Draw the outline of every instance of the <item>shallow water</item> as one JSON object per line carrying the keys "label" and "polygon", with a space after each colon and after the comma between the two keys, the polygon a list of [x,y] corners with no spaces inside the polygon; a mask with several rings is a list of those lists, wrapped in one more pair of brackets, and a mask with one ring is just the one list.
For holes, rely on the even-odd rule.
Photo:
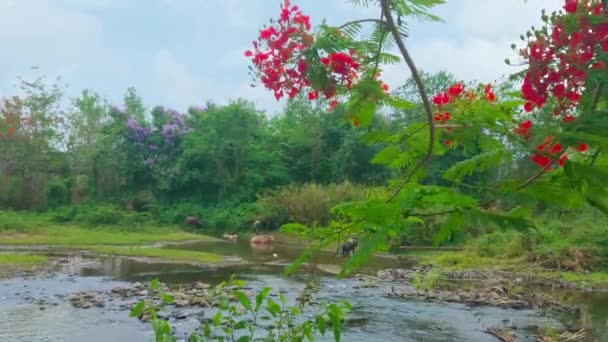
{"label": "shallow water", "polygon": [[[0,280],[0,341],[88,341],[150,341],[151,337],[149,326],[129,317],[127,311],[112,306],[101,309],[74,309],[60,297],[82,290],[102,290],[136,281],[144,282],[158,277],[161,281],[171,284],[198,282],[217,283],[234,274],[255,289],[268,286],[285,291],[291,296],[295,295],[310,278],[311,272],[321,276],[323,286],[316,299],[320,301],[342,298],[351,302],[354,308],[345,324],[343,341],[497,341],[494,337],[484,333],[485,328],[502,324],[503,320],[515,325],[522,341],[534,341],[533,335],[538,327],[560,324],[534,311],[478,307],[473,308],[460,304],[434,303],[413,299],[398,299],[385,296],[390,290],[389,284],[381,284],[379,288],[365,289],[357,278],[338,280],[333,277],[343,259],[330,252],[322,252],[315,258],[316,266],[308,265],[302,272],[288,278],[281,275],[285,266],[299,255],[303,247],[280,239],[268,250],[252,249],[246,241],[232,242],[209,242],[174,245],[167,247],[210,252],[241,258],[243,262],[223,267],[205,267],[174,263],[154,263],[126,258],[105,256],[90,259],[85,256],[71,255],[79,262],[70,262],[59,266],[55,275]],[[374,275],[377,269],[402,266],[398,260],[390,257],[375,257],[362,272]],[[586,299],[593,317],[608,317],[608,300],[596,303],[598,297],[593,296]],[[177,336],[182,336],[198,326],[198,320],[185,320],[176,323]]]}

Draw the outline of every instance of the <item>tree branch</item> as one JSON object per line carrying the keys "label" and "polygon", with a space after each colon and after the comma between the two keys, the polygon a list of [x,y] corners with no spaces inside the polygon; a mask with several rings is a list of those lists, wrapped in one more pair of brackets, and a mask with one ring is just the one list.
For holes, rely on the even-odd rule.
{"label": "tree branch", "polygon": [[392,14],[390,6],[390,0],[381,0],[382,11],[386,20],[387,27],[392,34],[396,42],[400,52],[404,59],[410,71],[418,89],[425,111],[429,128],[429,142],[427,150],[425,154],[405,177],[395,189],[387,201],[388,202],[392,201],[409,181],[414,174],[431,158],[434,148],[435,134],[435,130],[433,118],[433,111],[422,80],[413,60],[408,51],[402,39]]}

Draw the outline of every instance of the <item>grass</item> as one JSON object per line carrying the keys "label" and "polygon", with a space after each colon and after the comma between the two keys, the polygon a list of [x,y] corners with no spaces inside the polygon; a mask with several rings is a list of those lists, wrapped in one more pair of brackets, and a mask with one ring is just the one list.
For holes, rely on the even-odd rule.
{"label": "grass", "polygon": [[47,262],[47,257],[40,255],[22,254],[0,253],[0,265],[3,266],[9,265],[11,266],[15,265],[20,266],[36,265],[43,264]]}
{"label": "grass", "polygon": [[157,258],[174,261],[193,262],[207,264],[220,263],[225,259],[221,256],[216,254],[183,250],[147,247],[129,247],[107,246],[88,246],[84,249],[98,253],[105,254],[142,257]]}
{"label": "grass", "polygon": [[561,271],[546,269],[538,269],[538,266],[530,263],[526,261],[525,257],[501,258],[503,257],[481,257],[473,253],[475,252],[465,250],[461,252],[445,251],[416,251],[408,252],[402,255],[418,259],[421,264],[437,266],[443,269],[455,271],[458,270],[504,270],[524,273],[534,269],[534,275],[548,278],[559,279],[582,286],[604,287],[608,287],[608,272],[590,272],[590,273],[566,271]]}
{"label": "grass", "polygon": [[139,232],[129,232],[117,230],[103,230],[84,228],[71,226],[59,227],[52,227],[16,231],[0,231],[0,244],[7,245],[50,245],[71,246],[94,245],[141,245],[152,244],[158,242],[176,242],[194,240],[211,240],[212,238],[207,236],[175,230],[165,229],[151,230]]}
{"label": "grass", "polygon": [[0,211],[0,245],[48,245],[71,246],[96,245],[145,245],[160,242],[175,242],[195,240],[210,240],[214,238],[203,235],[185,232],[174,226],[162,226],[151,223],[134,228],[125,223],[121,224],[91,226],[82,222],[59,223],[53,221],[52,214],[39,214],[23,212]]}

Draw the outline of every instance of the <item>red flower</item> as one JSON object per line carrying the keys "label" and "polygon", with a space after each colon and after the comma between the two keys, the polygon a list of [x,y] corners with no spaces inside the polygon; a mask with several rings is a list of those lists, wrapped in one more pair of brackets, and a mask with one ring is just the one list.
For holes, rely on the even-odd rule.
{"label": "red flower", "polygon": [[567,0],[565,1],[564,10],[568,13],[573,13],[577,11],[578,7],[578,0]]}
{"label": "red flower", "polygon": [[328,65],[330,61],[329,58],[325,57],[322,57],[321,59],[321,63],[325,65]]}
{"label": "red flower", "polygon": [[318,96],[318,91],[314,90],[316,91],[310,91],[308,95],[309,100],[311,100],[311,101],[317,98]]}
{"label": "red flower", "polygon": [[561,144],[560,143],[556,143],[549,149],[549,153],[552,154],[556,154],[560,152],[562,148]]}
{"label": "red flower", "polygon": [[494,102],[496,98],[495,99],[495,95],[494,93],[490,91],[491,92],[486,93],[486,97],[489,101],[493,103]]}
{"label": "red flower", "polygon": [[604,62],[601,60],[594,64],[592,68],[595,70],[604,70],[606,67]]}
{"label": "red flower", "polygon": [[574,102],[577,102],[580,98],[580,94],[579,94],[575,92],[571,91],[566,94],[566,96],[567,98]]}
{"label": "red flower", "polygon": [[588,147],[585,143],[580,143],[577,149],[577,151],[583,153],[587,151]]}
{"label": "red flower", "polygon": [[527,112],[532,112],[534,108],[533,107],[533,103],[528,101],[524,105],[524,110]]}
{"label": "red flower", "polygon": [[336,107],[338,103],[337,99],[333,99],[330,103],[330,105],[328,111],[333,111]]}
{"label": "red flower", "polygon": [[451,145],[451,141],[450,140],[446,140],[443,142],[445,146],[450,146]]}
{"label": "red flower", "polygon": [[251,57],[253,56],[253,52],[249,50],[245,51],[244,55],[247,57]]}
{"label": "red flower", "polygon": [[360,126],[359,125],[359,121],[356,119],[353,120],[353,125],[356,127]]}
{"label": "red flower", "polygon": [[389,86],[388,85],[384,83],[383,85],[382,83],[382,89],[386,92],[390,91],[389,90]]}
{"label": "red flower", "polygon": [[563,97],[565,93],[566,89],[564,85],[565,84],[560,83],[556,85],[555,85],[552,91],[553,95],[559,98]]}
{"label": "red flower", "polygon": [[458,82],[450,87],[448,91],[448,94],[453,97],[459,96],[464,90],[464,85],[463,87],[462,83]]}
{"label": "red flower", "polygon": [[545,168],[546,167],[551,163],[551,159],[550,157],[536,154],[531,156],[531,160],[535,163],[541,167]]}
{"label": "red flower", "polygon": [[558,161],[560,167],[563,167],[565,163],[568,159],[568,156],[564,154],[565,155],[562,155]]}
{"label": "red flower", "polygon": [[435,114],[435,121],[440,121],[442,120],[442,116],[441,114],[437,114],[436,116]]}
{"label": "red flower", "polygon": [[565,123],[567,123],[576,120],[574,119],[576,118],[571,115],[568,114],[564,116],[563,121]]}

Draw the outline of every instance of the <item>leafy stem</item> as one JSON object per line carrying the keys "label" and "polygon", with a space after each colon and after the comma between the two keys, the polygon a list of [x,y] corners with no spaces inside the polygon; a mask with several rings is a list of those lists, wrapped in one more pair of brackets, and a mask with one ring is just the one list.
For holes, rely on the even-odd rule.
{"label": "leafy stem", "polygon": [[435,133],[435,128],[433,118],[433,110],[424,85],[417,68],[405,45],[391,11],[390,4],[390,0],[381,0],[382,11],[386,19],[387,26],[396,41],[398,48],[408,67],[414,80],[421,98],[425,112],[429,131],[429,141],[427,151],[412,169],[408,172],[404,178],[392,193],[387,202],[391,201],[398,195],[405,185],[409,182],[411,178],[431,157],[434,149]]}

